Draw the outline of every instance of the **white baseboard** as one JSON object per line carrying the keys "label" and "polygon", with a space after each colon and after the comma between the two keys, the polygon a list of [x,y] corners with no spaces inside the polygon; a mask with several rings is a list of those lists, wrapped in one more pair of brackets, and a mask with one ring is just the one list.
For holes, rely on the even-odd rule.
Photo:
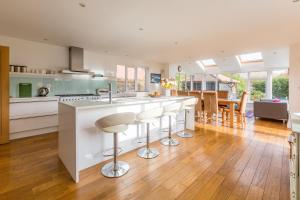
{"label": "white baseboard", "polygon": [[39,135],[53,132],[57,132],[58,131],[58,127],[47,127],[49,128],[45,128],[33,130],[26,131],[15,133],[10,133],[10,140],[18,139],[27,137]]}

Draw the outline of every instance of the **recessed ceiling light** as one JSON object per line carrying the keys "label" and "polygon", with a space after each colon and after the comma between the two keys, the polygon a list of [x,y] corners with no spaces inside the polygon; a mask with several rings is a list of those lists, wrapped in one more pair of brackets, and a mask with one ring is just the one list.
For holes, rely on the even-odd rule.
{"label": "recessed ceiling light", "polygon": [[81,2],[80,1],[79,6],[83,8],[87,6],[83,3]]}
{"label": "recessed ceiling light", "polygon": [[145,30],[141,27],[137,30],[141,31]]}

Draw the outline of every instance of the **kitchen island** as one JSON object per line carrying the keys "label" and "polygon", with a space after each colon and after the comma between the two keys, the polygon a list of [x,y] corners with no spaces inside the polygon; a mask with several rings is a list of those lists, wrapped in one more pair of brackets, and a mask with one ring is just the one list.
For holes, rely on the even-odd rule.
{"label": "kitchen island", "polygon": [[[144,97],[142,98],[119,98],[113,99],[112,103],[110,104],[107,99],[103,100],[89,101],[63,102],[59,102],[59,136],[58,140],[59,144],[59,157],[69,172],[75,182],[79,182],[79,173],[80,171],[97,164],[103,161],[112,158],[103,154],[107,154],[113,148],[113,135],[109,134],[103,133],[95,127],[95,120],[114,113],[131,112],[137,113],[154,108],[161,107],[173,103],[182,101],[192,97],[160,97],[156,98]],[[132,124],[124,134],[120,133],[119,136],[119,145],[122,149],[121,154],[143,146],[143,144],[137,142],[136,140],[146,136],[145,125]],[[152,124],[150,128],[151,132],[151,142],[158,140],[167,136],[167,132],[163,132],[160,130],[168,127],[168,117],[164,117]],[[194,108],[187,113],[187,129],[194,130]],[[175,118],[172,122],[173,128],[176,127],[178,128],[172,132],[183,130],[183,124],[177,126]],[[183,111],[179,113],[177,120],[181,120],[185,117]]]}

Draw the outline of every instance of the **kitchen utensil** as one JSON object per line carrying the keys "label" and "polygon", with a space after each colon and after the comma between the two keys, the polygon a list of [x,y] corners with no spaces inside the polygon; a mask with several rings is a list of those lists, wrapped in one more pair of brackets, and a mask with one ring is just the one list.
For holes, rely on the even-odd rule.
{"label": "kitchen utensil", "polygon": [[10,65],[9,71],[12,72],[14,72],[14,65]]}
{"label": "kitchen utensil", "polygon": [[32,84],[30,83],[19,83],[19,97],[31,97],[32,95]]}
{"label": "kitchen utensil", "polygon": [[20,66],[20,72],[25,73],[27,72],[27,66]]}
{"label": "kitchen utensil", "polygon": [[20,72],[20,66],[16,66],[15,64],[14,68],[14,72]]}
{"label": "kitchen utensil", "polygon": [[49,91],[49,89],[45,87],[42,87],[38,89],[38,96],[40,96],[44,97],[48,95]]}

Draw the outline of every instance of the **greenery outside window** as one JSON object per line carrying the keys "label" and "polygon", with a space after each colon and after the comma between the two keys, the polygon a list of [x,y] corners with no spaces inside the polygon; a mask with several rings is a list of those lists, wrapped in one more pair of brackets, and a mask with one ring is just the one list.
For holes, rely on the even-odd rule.
{"label": "greenery outside window", "polygon": [[272,72],[272,96],[274,100],[276,98],[279,99],[287,100],[289,96],[289,85],[288,70],[278,70]]}

